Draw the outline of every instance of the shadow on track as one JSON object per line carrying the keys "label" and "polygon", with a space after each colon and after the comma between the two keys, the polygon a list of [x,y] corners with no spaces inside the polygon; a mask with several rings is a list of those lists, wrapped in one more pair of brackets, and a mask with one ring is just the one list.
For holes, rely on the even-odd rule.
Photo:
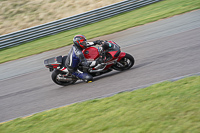
{"label": "shadow on track", "polygon": [[94,81],[97,81],[103,78],[109,77],[120,74],[124,72],[125,72],[136,69],[142,67],[143,67],[150,64],[154,62],[155,61],[150,61],[152,62],[147,62],[140,64],[134,66],[128,70],[120,71],[115,71],[115,70],[109,73],[107,73],[103,75],[98,76],[94,78]]}
{"label": "shadow on track", "polygon": [[[94,77],[94,82],[95,82],[101,79],[117,75],[125,72],[137,69],[148,65],[154,62],[155,61],[150,61],[148,62],[147,62],[140,64],[134,66],[128,70],[122,71],[118,71],[114,70],[110,72],[106,73],[105,74]],[[81,84],[85,84],[85,82],[80,80],[79,80],[74,84],[69,85],[67,86],[72,86]],[[68,87],[66,86],[61,87],[63,86],[61,86],[58,88],[62,89]]]}

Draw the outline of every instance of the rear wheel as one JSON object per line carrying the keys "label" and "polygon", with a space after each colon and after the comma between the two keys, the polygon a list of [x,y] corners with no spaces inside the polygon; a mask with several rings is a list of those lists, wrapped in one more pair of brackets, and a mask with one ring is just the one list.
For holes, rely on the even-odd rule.
{"label": "rear wheel", "polygon": [[[57,84],[62,86],[66,86],[72,84],[73,84],[78,80],[76,79],[71,76],[69,76],[65,77],[65,73],[62,73],[64,72],[57,70],[55,70],[53,71],[51,76],[53,81]],[[64,80],[67,78],[71,78],[73,80]]]}
{"label": "rear wheel", "polygon": [[124,57],[118,62],[116,64],[112,66],[113,68],[114,69],[120,71],[126,70],[129,69],[134,65],[135,61],[132,55],[126,53],[125,57]]}

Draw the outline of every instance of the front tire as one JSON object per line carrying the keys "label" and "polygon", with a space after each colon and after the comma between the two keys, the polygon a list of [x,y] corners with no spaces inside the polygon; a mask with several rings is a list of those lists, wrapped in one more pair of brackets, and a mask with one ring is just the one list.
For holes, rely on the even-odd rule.
{"label": "front tire", "polygon": [[62,86],[66,86],[72,84],[73,84],[78,80],[61,81],[58,80],[58,76],[65,74],[63,72],[58,70],[54,70],[52,73],[51,77],[54,82],[55,83]]}
{"label": "front tire", "polygon": [[129,69],[134,65],[135,61],[132,55],[126,53],[125,57],[122,58],[119,62],[120,63],[116,63],[116,64],[112,66],[112,68],[119,71],[128,70]]}

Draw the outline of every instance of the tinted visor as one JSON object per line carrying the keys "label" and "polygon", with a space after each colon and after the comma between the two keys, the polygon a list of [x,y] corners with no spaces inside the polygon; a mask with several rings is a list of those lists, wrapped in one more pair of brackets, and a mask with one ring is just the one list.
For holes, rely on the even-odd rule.
{"label": "tinted visor", "polygon": [[82,45],[85,47],[87,46],[87,41],[82,41],[81,44]]}

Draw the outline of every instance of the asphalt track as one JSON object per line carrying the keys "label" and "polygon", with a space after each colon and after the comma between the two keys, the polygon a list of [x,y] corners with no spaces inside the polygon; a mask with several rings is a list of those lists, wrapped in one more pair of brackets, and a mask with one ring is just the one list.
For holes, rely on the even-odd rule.
{"label": "asphalt track", "polygon": [[49,109],[66,105],[73,103],[95,98],[134,88],[144,85],[170,79],[186,75],[200,72],[200,10],[196,10],[188,13],[176,16],[133,28],[123,31],[93,39],[102,39],[113,40],[122,46],[122,50],[133,55],[136,61],[134,67],[127,71],[121,72],[114,71],[110,73],[95,78],[93,83],[88,84],[80,81],[74,85],[63,87],[56,85],[51,81],[50,74],[43,64],[43,60],[50,57],[60,55],[64,55],[68,53],[70,46],[50,51],[36,55],[13,61],[1,64],[0,65],[0,122],[1,122]]}

